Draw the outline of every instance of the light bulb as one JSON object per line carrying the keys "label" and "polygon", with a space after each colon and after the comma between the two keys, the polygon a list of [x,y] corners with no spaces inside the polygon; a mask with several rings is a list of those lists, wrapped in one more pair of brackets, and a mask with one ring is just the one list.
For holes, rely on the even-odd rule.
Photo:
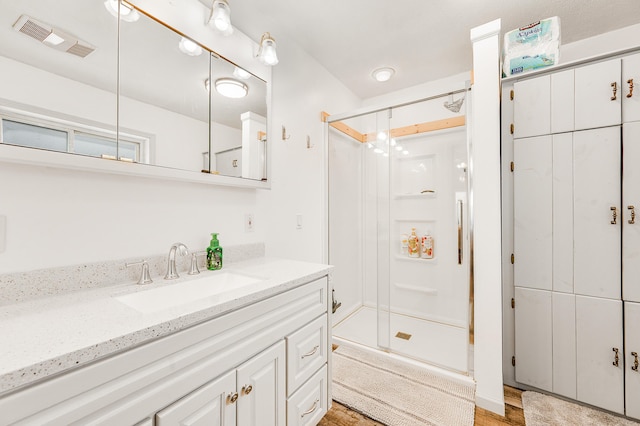
{"label": "light bulb", "polygon": [[272,66],[276,65],[279,62],[276,51],[276,44],[274,40],[269,33],[263,33],[260,43],[260,47],[258,53],[258,57],[260,61],[267,65]]}
{"label": "light bulb", "polygon": [[226,0],[215,0],[212,6],[212,10],[209,22],[213,27],[225,35],[229,35],[233,33],[233,29],[230,17],[231,11],[228,4]]}
{"label": "light bulb", "polygon": [[184,53],[190,56],[199,56],[202,52],[202,48],[197,44],[191,40],[184,37],[182,37],[179,43],[179,49]]}

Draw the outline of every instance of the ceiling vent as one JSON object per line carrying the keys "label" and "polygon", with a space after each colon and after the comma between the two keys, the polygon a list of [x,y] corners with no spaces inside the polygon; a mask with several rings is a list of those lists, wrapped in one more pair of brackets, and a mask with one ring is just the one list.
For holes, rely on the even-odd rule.
{"label": "ceiling vent", "polygon": [[22,15],[13,26],[15,30],[28,36],[38,41],[47,46],[57,50],[62,51],[84,58],[96,49],[95,47],[86,42],[79,39],[59,29],[38,21],[26,15]]}

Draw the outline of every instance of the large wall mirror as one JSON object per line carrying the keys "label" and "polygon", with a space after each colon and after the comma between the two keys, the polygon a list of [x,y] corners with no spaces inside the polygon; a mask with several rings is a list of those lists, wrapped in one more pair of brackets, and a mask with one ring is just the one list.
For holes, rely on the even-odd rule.
{"label": "large wall mirror", "polygon": [[[0,89],[1,143],[137,163],[200,173],[215,174],[262,181],[266,180],[266,139],[267,95],[266,82],[139,11],[127,9],[117,1],[91,0],[82,2],[63,0],[52,3],[35,0],[0,2],[0,75],[6,83]],[[109,12],[110,3],[116,9]],[[121,18],[118,24],[118,8]]]}

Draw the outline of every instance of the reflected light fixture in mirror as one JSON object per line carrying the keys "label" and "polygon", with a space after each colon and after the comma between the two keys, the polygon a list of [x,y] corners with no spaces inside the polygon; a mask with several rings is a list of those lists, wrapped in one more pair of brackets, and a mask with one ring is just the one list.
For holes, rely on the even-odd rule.
{"label": "reflected light fixture in mirror", "polygon": [[392,68],[388,67],[385,67],[374,70],[372,73],[372,76],[376,81],[381,82],[385,82],[391,79],[391,77],[395,74],[395,70]]}
{"label": "reflected light fixture in mirror", "polygon": [[215,81],[215,88],[217,92],[223,96],[230,98],[240,98],[245,97],[248,93],[248,86],[245,84],[237,80],[229,78],[220,78]]}
{"label": "reflected light fixture in mirror", "polygon": [[118,17],[118,3],[120,3],[120,19],[121,19],[127,22],[133,22],[137,21],[140,17],[139,13],[131,6],[124,1],[112,0],[105,0],[104,4],[106,9],[110,12],[113,16]]}
{"label": "reflected light fixture in mirror", "polygon": [[266,32],[261,37],[259,50],[257,55],[260,61],[265,64],[271,66],[277,65],[279,61],[277,57],[275,39],[269,34],[271,33]]}
{"label": "reflected light fixture in mirror", "polygon": [[211,15],[210,15],[208,23],[224,35],[230,35],[233,33],[233,29],[230,17],[231,11],[227,0],[214,0],[212,6]]}
{"label": "reflected light fixture in mirror", "polygon": [[180,51],[190,56],[198,56],[202,53],[202,49],[199,45],[187,38],[182,37],[179,43],[179,47]]}
{"label": "reflected light fixture in mirror", "polygon": [[236,66],[233,72],[233,74],[234,76],[243,80],[250,78],[251,74],[245,70]]}

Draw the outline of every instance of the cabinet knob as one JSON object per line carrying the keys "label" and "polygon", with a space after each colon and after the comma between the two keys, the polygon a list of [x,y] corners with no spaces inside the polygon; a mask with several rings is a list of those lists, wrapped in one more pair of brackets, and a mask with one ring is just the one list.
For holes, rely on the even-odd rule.
{"label": "cabinet knob", "polygon": [[634,364],[631,368],[633,371],[638,372],[639,363],[638,354],[637,352],[631,352],[631,354],[634,358]]}
{"label": "cabinet knob", "polygon": [[629,224],[635,224],[635,209],[634,205],[630,205],[627,207],[629,211],[630,209],[630,217],[631,217],[628,221]]}
{"label": "cabinet knob", "polygon": [[246,395],[250,394],[253,388],[252,389],[252,385],[247,385],[242,388],[242,393],[244,393]]}
{"label": "cabinet knob", "polygon": [[613,352],[615,353],[615,357],[613,363],[612,361],[612,365],[618,367],[619,365],[619,349],[617,348],[612,348]]}
{"label": "cabinet knob", "polygon": [[230,393],[227,397],[227,402],[228,404],[232,404],[236,402],[238,398],[238,393],[236,392],[232,392],[234,393]]}
{"label": "cabinet knob", "polygon": [[612,90],[612,94],[611,101],[615,101],[617,98],[617,82],[612,82],[611,85]]}
{"label": "cabinet knob", "polygon": [[634,86],[633,79],[629,79],[627,82],[629,86],[629,92],[626,96],[627,98],[631,98],[633,95],[633,90]]}
{"label": "cabinet knob", "polygon": [[610,223],[613,225],[617,224],[617,207],[613,206],[609,208],[611,209],[612,215],[612,219]]}

